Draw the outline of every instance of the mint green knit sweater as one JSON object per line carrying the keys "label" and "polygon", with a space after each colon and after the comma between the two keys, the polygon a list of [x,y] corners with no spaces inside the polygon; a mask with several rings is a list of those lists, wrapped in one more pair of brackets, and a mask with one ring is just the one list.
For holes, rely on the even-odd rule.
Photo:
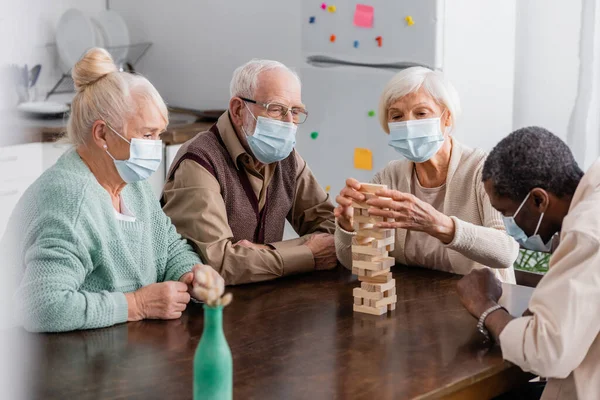
{"label": "mint green knit sweater", "polygon": [[25,329],[32,331],[53,332],[104,327],[127,321],[128,307],[124,293],[131,292],[153,283],[178,279],[200,261],[199,257],[176,231],[169,218],[165,215],[147,182],[128,184],[121,193],[124,202],[136,218],[135,222],[127,222],[116,219],[110,196],[100,185],[74,149],[65,154],[25,192],[11,218],[2,244],[11,251],[13,262],[22,269],[22,276],[16,292],[17,313]]}

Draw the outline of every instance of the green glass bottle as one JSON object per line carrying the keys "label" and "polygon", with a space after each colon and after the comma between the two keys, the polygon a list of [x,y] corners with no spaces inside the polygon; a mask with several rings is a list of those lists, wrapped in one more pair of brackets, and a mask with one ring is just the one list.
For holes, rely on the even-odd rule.
{"label": "green glass bottle", "polygon": [[233,390],[232,386],[233,378],[232,357],[230,348],[226,340],[223,330],[222,322],[223,306],[218,306],[212,307],[204,304],[204,324],[203,333],[195,353],[194,362],[194,375],[193,400],[231,400]]}

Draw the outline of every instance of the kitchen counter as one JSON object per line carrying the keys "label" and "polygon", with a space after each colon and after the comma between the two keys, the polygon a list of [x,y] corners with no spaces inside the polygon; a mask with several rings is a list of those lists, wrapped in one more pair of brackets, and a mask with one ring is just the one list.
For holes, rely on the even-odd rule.
{"label": "kitchen counter", "polygon": [[[37,119],[11,118],[11,122],[4,124],[6,129],[7,124],[10,128],[10,132],[20,132],[10,136],[0,142],[3,145],[9,145],[40,142],[45,143],[53,143],[62,139],[66,133],[67,119]],[[177,145],[182,144],[194,137],[197,133],[208,130],[215,122],[209,121],[197,121],[197,117],[193,115],[181,113],[170,113],[170,122],[165,133],[161,137],[165,145]]]}

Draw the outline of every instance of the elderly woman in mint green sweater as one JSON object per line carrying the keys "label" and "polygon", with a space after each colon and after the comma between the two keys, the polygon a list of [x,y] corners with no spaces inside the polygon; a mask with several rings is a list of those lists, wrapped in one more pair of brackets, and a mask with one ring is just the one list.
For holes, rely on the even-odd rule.
{"label": "elderly woman in mint green sweater", "polygon": [[77,90],[68,125],[68,134],[75,148],[66,153],[29,188],[20,201],[9,225],[7,237],[18,263],[24,268],[16,294],[19,317],[27,330],[49,332],[97,328],[143,319],[172,319],[180,317],[192,295],[202,300],[219,296],[223,293],[223,279],[210,267],[202,264],[195,252],[177,233],[145,180],[157,169],[161,161],[162,147],[159,135],[166,128],[168,116],[165,104],[156,90],[146,78],[118,71],[108,53],[100,49],[91,49],[75,66],[72,73]]}

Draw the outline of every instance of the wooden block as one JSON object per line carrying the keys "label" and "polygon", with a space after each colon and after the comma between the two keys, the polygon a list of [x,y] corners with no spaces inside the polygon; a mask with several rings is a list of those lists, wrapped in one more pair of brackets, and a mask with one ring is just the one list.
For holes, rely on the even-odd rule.
{"label": "wooden block", "polygon": [[376,239],[369,237],[357,236],[359,235],[353,237],[353,244],[360,245],[367,245]]}
{"label": "wooden block", "polygon": [[395,248],[395,244],[390,244],[385,247],[386,251],[391,252],[392,250],[393,252]]}
{"label": "wooden block", "polygon": [[364,230],[374,229],[374,224],[370,223],[359,223],[355,221],[353,225],[354,231],[356,231],[358,235],[364,236],[368,236],[360,233]]}
{"label": "wooden block", "polygon": [[354,222],[362,223],[367,224],[374,224],[380,222],[384,222],[385,218],[384,217],[376,216],[357,215],[355,214],[354,218]]}
{"label": "wooden block", "polygon": [[363,305],[363,299],[360,297],[354,297],[354,304],[357,305]]}
{"label": "wooden block", "polygon": [[390,269],[388,268],[386,269],[385,269],[377,271],[369,270],[365,270],[365,276],[370,277],[374,277],[387,275],[390,271]]}
{"label": "wooden block", "polygon": [[379,284],[386,283],[392,280],[392,273],[390,272],[385,275],[375,276],[359,276],[358,279],[361,282],[371,283],[375,284],[375,283]]}
{"label": "wooden block", "polygon": [[387,189],[387,185],[372,184],[366,183],[361,183],[360,182],[361,186],[360,192],[363,193],[373,193],[373,194],[382,189]]}
{"label": "wooden block", "polygon": [[368,292],[360,288],[354,288],[353,291],[353,295],[355,299],[358,298],[367,299],[380,300],[384,298],[383,293],[379,292]]}
{"label": "wooden block", "polygon": [[395,259],[392,257],[376,257],[373,261],[369,261],[353,260],[352,267],[360,268],[371,271],[381,271],[390,268],[395,265]]}
{"label": "wooden block", "polygon": [[386,247],[395,243],[395,237],[392,237],[394,236],[383,239],[375,239],[372,241],[370,243],[373,248],[379,248]]}
{"label": "wooden block", "polygon": [[352,245],[352,250],[351,248],[352,253],[366,254],[370,255],[374,255],[383,257],[387,257],[388,256],[388,252],[383,248],[380,249],[371,247],[372,246],[366,246]]}
{"label": "wooden block", "polygon": [[357,305],[353,305],[353,311],[355,312],[359,312],[373,315],[377,315],[377,316],[385,314],[387,312],[387,308],[388,307],[384,306],[378,308],[374,308],[362,305],[362,306]]}
{"label": "wooden block", "polygon": [[388,305],[388,311],[392,311],[396,309],[396,303],[391,303],[393,304]]}
{"label": "wooden block", "polygon": [[364,254],[356,253],[352,253],[352,260],[355,261],[362,261],[373,262],[381,258],[380,256]]}
{"label": "wooden block", "polygon": [[380,300],[370,300],[370,306],[373,307],[377,307],[386,306],[390,304],[395,304],[397,301],[397,297],[398,296],[394,295],[390,297],[386,297]]}
{"label": "wooden block", "polygon": [[361,202],[353,201],[352,203],[352,207],[356,209],[367,209],[371,207],[365,202]]}
{"label": "wooden block", "polygon": [[358,236],[365,237],[371,237],[375,239],[384,239],[395,236],[395,229],[380,229],[371,227],[369,228],[355,229],[357,233],[357,238]]}
{"label": "wooden block", "polygon": [[385,292],[384,295],[386,297],[388,297],[396,295],[396,287],[393,287]]}
{"label": "wooden block", "polygon": [[363,269],[355,267],[352,268],[352,273],[355,275],[359,276],[359,279],[362,276],[366,276],[366,271]]}
{"label": "wooden block", "polygon": [[361,288],[367,291],[372,292],[384,292],[390,289],[395,286],[395,279],[392,279],[386,283],[372,283],[362,282],[361,284]]}

